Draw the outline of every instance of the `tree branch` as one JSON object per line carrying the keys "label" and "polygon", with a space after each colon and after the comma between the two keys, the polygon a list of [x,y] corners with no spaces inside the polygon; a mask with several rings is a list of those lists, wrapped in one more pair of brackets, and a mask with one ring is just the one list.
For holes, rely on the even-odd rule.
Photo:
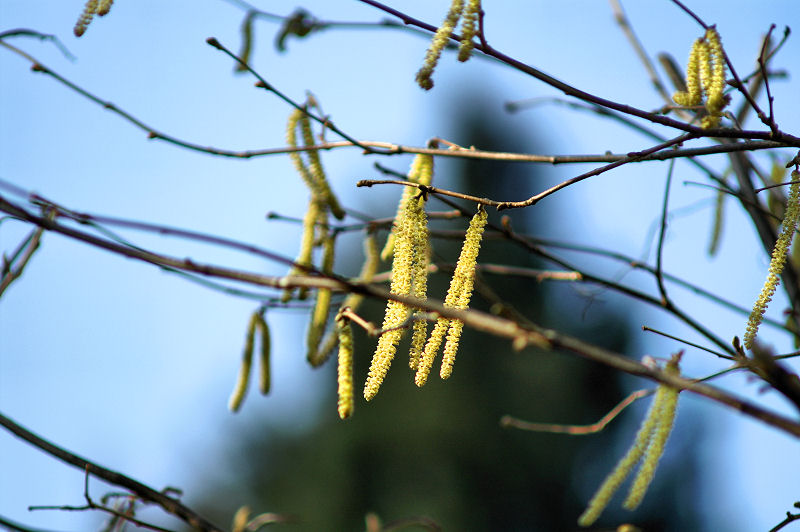
{"label": "tree branch", "polygon": [[143,501],[151,502],[160,506],[168,513],[175,516],[201,532],[223,532],[223,529],[211,523],[191,509],[184,505],[180,501],[122,474],[103,467],[82,457],[64,449],[44,439],[23,427],[4,415],[0,412],[0,425],[16,436],[37,448],[66,463],[82,470],[109,483],[128,489]]}

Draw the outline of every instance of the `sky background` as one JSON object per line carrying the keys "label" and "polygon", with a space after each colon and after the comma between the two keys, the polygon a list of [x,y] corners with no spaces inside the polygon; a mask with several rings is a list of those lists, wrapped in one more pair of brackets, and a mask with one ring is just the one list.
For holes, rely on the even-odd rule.
{"label": "sky background", "polygon": [[[314,372],[305,363],[301,336],[306,318],[302,311],[272,312],[274,389],[267,400],[252,394],[236,417],[227,412],[227,399],[236,375],[246,322],[256,303],[207,290],[145,264],[124,259],[48,233],[24,275],[0,300],[0,412],[65,448],[154,486],[191,486],[196,473],[223,446],[227,428],[254,423],[278,423],[300,432],[319,416],[335,415],[335,399],[320,392],[329,373]],[[32,73],[27,60],[0,48],[0,178],[74,209],[194,229],[253,243],[294,257],[300,228],[264,218],[269,210],[298,217],[306,210],[307,192],[284,155],[238,161],[190,151],[161,142],[46,76]],[[71,33],[83,2],[0,0],[0,31],[25,27],[60,37],[76,59],[70,62],[52,44],[28,39],[9,41],[79,86],[119,106],[157,130],[199,144],[241,150],[283,146],[287,105],[254,85],[252,77],[233,75],[231,61],[204,41],[211,36],[238,51],[243,10],[225,1],[183,2],[117,1],[109,16],[95,20],[80,40]],[[461,65],[447,53],[434,74],[435,90],[425,93],[413,83],[429,39],[395,29],[330,30],[287,43],[289,53],[279,54],[272,45],[277,24],[257,21],[252,65],[278,88],[299,102],[310,89],[337,125],[357,138],[421,146],[434,135],[460,142],[448,125],[464,94],[478,94],[498,116],[505,101],[558,95],[556,91],[531,78],[478,58]],[[586,91],[646,109],[662,106],[605,2],[486,2],[486,33],[492,46]],[[719,473],[705,491],[709,511],[726,511],[734,530],[762,530],[775,525],[799,496],[800,454],[794,439],[687,393],[681,406],[701,413],[716,436],[706,447],[707,467]],[[713,191],[680,183],[702,177],[687,165],[677,164],[664,269],[749,307],[760,289],[768,262],[749,224],[730,201],[722,247],[716,259],[706,257]],[[660,212],[666,164],[632,165],[561,191],[557,200],[573,206],[576,214],[552,222],[552,237],[615,249],[636,257],[651,258],[652,230]],[[2,431],[0,435],[0,515],[34,526],[63,530],[84,530],[96,515],[26,511],[29,504],[81,504],[83,476]],[[554,154],[625,152],[648,147],[648,141],[616,124],[554,106],[542,106],[511,117]],[[718,25],[726,50],[741,74],[749,72],[768,24],[797,24],[800,5],[788,0],[757,4],[740,1],[691,3],[704,20]],[[364,157],[351,147],[322,155],[334,188],[346,204],[375,216],[392,214],[398,191],[389,188],[355,189],[356,180],[379,177],[371,165],[377,160],[403,171],[411,159]],[[692,41],[702,34],[695,23],[668,1],[643,1],[624,5],[649,54],[667,50],[683,65]],[[139,245],[176,256],[280,276],[286,267],[246,255],[154,235],[122,232]],[[724,339],[743,334],[745,318],[675,289],[672,297]],[[306,1],[303,6],[322,20],[379,21],[385,15],[357,2]],[[792,77],[773,83],[777,121],[786,132],[800,131],[797,83]],[[741,376],[730,376],[718,384],[786,414],[793,414],[786,403]],[[700,340],[676,321],[634,303],[630,310],[643,323],[691,340]],[[402,10],[438,26],[448,2],[404,1]],[[697,350],[686,353],[684,374],[697,377],[724,367]],[[675,342],[640,333],[640,353],[665,356],[679,348]],[[30,228],[6,219],[0,225],[0,248],[8,252]],[[772,65],[792,71],[800,62],[800,42],[792,36]],[[550,181],[565,179],[588,169],[580,164],[548,168]],[[292,13],[296,2],[255,2],[257,7],[280,14]],[[619,266],[594,260],[583,262],[604,275],[626,274]],[[780,353],[792,349],[785,336],[764,328]],[[652,293],[652,280],[630,274],[624,279]],[[524,183],[518,200],[542,188],[538,183]],[[769,313],[778,317],[785,302],[780,293]],[[725,161],[720,156],[707,162],[721,171]]]}

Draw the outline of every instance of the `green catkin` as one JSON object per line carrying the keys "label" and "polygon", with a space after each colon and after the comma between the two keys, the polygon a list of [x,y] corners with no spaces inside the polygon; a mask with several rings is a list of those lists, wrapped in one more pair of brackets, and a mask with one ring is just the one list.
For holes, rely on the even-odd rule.
{"label": "green catkin", "polygon": [[73,32],[76,37],[79,37],[83,35],[88,27],[97,11],[98,5],[98,0],[88,0],[85,5],[84,9],[78,19],[74,27]]}
{"label": "green catkin", "polygon": [[233,71],[237,72],[243,72],[247,71],[247,67],[245,65],[249,63],[253,45],[253,23],[257,14],[256,10],[249,10],[244,19],[240,31],[242,39],[242,43],[238,57],[241,62],[237,61]]}
{"label": "green catkin", "polygon": [[459,62],[464,62],[468,60],[474,47],[473,39],[477,33],[478,25],[478,20],[481,9],[481,0],[469,0],[464,11],[461,34],[462,38],[459,49],[458,58]]}
{"label": "green catkin", "polygon": [[259,370],[259,390],[262,395],[267,395],[271,388],[271,365],[270,361],[271,343],[271,338],[268,325],[263,315],[259,312],[254,313],[256,321],[256,327],[260,334],[261,347],[260,351]]}
{"label": "green catkin", "polygon": [[[327,324],[330,311],[332,292],[329,288],[318,288],[316,294],[315,304],[312,312],[307,334],[307,359],[311,360],[315,358],[319,348],[320,341],[325,330]],[[322,272],[328,274],[332,272],[333,266],[335,244],[333,239],[326,234],[324,237],[323,247]]]}
{"label": "green catkin", "polygon": [[723,189],[717,191],[714,208],[714,215],[711,236],[707,253],[712,257],[716,255],[721,241],[721,237],[724,217],[724,207],[727,194]]}
{"label": "green catkin", "polygon": [[[744,344],[747,349],[752,349],[758,330],[768,305],[780,282],[780,276],[784,268],[794,234],[800,218],[800,183],[794,181],[790,186],[784,218],[782,230],[775,244],[772,254],[767,279],[749,317],[744,338]],[[800,175],[796,169],[791,175],[793,181],[800,179]]]}
{"label": "green catkin", "polygon": [[[677,391],[661,383],[657,388],[655,397],[646,417],[637,433],[632,446],[606,478],[592,498],[578,520],[579,526],[586,527],[591,526],[598,518],[622,483],[642,457],[647,454],[645,460],[648,465],[640,470],[634,483],[636,491],[632,488],[626,501],[626,509],[629,505],[635,508],[641,500],[655,470],[656,465],[663,451],[664,445],[674,422],[675,405],[677,401]],[[664,372],[679,374],[678,365],[680,356],[676,355],[667,364]]]}
{"label": "green catkin", "polygon": [[[290,152],[289,156],[301,177],[311,191],[312,195],[328,207],[337,219],[343,219],[345,214],[331,190],[321,165],[318,150],[308,150],[309,166],[305,163],[300,152],[294,151]],[[297,130],[300,129],[303,140],[305,146],[310,146],[315,144],[308,115],[302,109],[296,109],[291,113],[287,124],[286,139],[289,147],[298,147]]]}
{"label": "green catkin", "polygon": [[[358,280],[362,282],[369,283],[377,272],[380,261],[379,252],[374,234],[370,233],[365,237],[364,246],[365,260],[363,264],[359,275]],[[315,357],[308,362],[314,367],[317,367],[326,362],[338,344],[338,335],[336,330],[331,330],[325,337],[322,342],[322,346],[318,351]],[[362,294],[351,293],[346,296],[339,309],[349,308],[355,312],[360,306],[364,299]]]}
{"label": "green catkin", "polygon": [[248,324],[244,349],[238,377],[229,401],[229,409],[233,412],[237,412],[240,408],[246,394],[249,384],[249,378],[251,370],[255,331],[257,319],[255,313],[250,319]]}
{"label": "green catkin", "polygon": [[420,87],[426,90],[430,90],[434,84],[431,77],[440,57],[442,52],[459,21],[462,15],[464,4],[463,0],[453,0],[450,8],[443,23],[437,30],[428,49],[422,66],[416,75],[416,80]]}
{"label": "green catkin", "polygon": [[337,378],[338,412],[340,419],[345,419],[351,416],[354,408],[353,377],[353,340],[352,327],[347,319],[340,315],[336,318],[339,344]]}
{"label": "green catkin", "polygon": [[[307,153],[309,161],[311,175],[316,186],[316,194],[326,202],[331,212],[336,218],[342,220],[345,216],[344,211],[339,204],[330,187],[321,163],[318,150],[309,150]],[[310,120],[304,112],[300,120],[300,126],[303,137],[304,145],[311,146],[315,144],[315,140],[311,128]]]}
{"label": "green catkin", "polygon": [[[290,270],[289,275],[301,275],[306,273],[304,267],[308,267],[312,264],[313,251],[317,230],[317,226],[320,220],[325,223],[324,211],[318,201],[312,197],[303,220],[303,232],[300,241],[300,249],[294,265]],[[282,301],[287,302],[291,297],[292,293],[292,289],[286,289],[283,294]],[[307,289],[304,288],[300,290],[298,298],[305,299],[307,295]]]}

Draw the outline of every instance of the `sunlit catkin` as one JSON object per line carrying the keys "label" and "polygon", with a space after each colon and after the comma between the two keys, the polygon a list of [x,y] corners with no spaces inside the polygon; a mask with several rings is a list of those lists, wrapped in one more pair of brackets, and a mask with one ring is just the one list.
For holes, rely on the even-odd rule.
{"label": "sunlit catkin", "polygon": [[[373,356],[364,390],[365,399],[369,401],[376,395],[387,373],[395,354],[397,345],[403,334],[402,326],[408,318],[410,310],[407,306],[391,299],[387,304],[382,328],[383,332],[379,338],[375,353]],[[412,288],[414,274],[413,270],[415,259],[414,236],[419,229],[415,224],[419,223],[419,218],[414,214],[415,210],[414,201],[409,201],[400,217],[393,259],[390,293],[400,295],[409,295]]]}
{"label": "sunlit catkin", "polygon": [[[477,258],[479,253],[482,237],[488,218],[486,211],[480,206],[478,211],[473,217],[466,233],[465,240],[454,274],[454,279],[458,277],[459,294],[454,307],[460,309],[468,308],[474,286]],[[447,379],[451,375],[463,326],[463,322],[459,320],[451,320],[444,349],[440,375],[441,379]]]}
{"label": "sunlit catkin", "polygon": [[725,75],[726,69],[725,56],[719,34],[713,26],[706,30],[705,39],[708,43],[708,61],[711,71],[708,77],[704,88],[707,96],[706,107],[708,114],[702,121],[702,126],[705,128],[718,127],[722,115],[722,111],[729,101],[724,94],[725,84]]}
{"label": "sunlit catkin", "polygon": [[[464,243],[443,305],[452,308],[467,308],[472,291],[477,257],[480,247],[481,238],[488,218],[486,211],[480,206],[478,211],[473,217],[467,230]],[[454,321],[440,316],[436,322],[419,361],[415,378],[415,384],[420,387],[425,384],[438,351]],[[447,338],[446,360],[443,360],[440,376],[447,378],[451,374],[462,326],[457,325],[452,330],[452,335]]]}
{"label": "sunlit catkin", "polygon": [[775,244],[772,254],[767,279],[749,317],[744,338],[744,344],[747,349],[752,349],[754,341],[765,312],[780,282],[780,277],[784,268],[796,228],[800,219],[800,183],[796,182],[800,179],[800,174],[796,170],[791,173],[793,183],[790,186],[781,232]]}
{"label": "sunlit catkin", "polygon": [[452,0],[450,8],[442,25],[438,28],[426,53],[423,65],[416,75],[416,80],[420,87],[426,90],[430,90],[434,84],[431,77],[440,57],[442,52],[459,21],[462,15],[464,4],[463,0]]}
{"label": "sunlit catkin", "polygon": [[[413,160],[408,176],[408,181],[428,186],[431,184],[433,175],[433,156],[419,153]],[[381,253],[381,260],[386,261],[393,253],[397,229],[400,219],[410,198],[418,194],[417,188],[405,186],[403,190],[391,231],[388,237],[385,245]]]}
{"label": "sunlit catkin", "polygon": [[353,377],[353,335],[351,326],[348,320],[339,314],[336,320],[336,326],[339,343],[337,380],[338,384],[338,414],[341,419],[347,419],[352,413],[354,408]]}
{"label": "sunlit catkin", "polygon": [[[424,198],[411,198],[414,219],[413,226],[412,244],[415,252],[412,273],[412,295],[422,300],[427,300],[427,278],[429,270],[430,254],[429,232],[427,226],[427,220],[424,208]],[[427,335],[427,322],[422,311],[416,311],[415,320],[412,327],[412,336],[409,357],[409,367],[415,371],[422,353]]]}
{"label": "sunlit catkin", "polygon": [[[665,443],[674,422],[678,391],[660,383],[656,391],[655,397],[646,417],[637,433],[632,446],[606,478],[592,498],[578,520],[578,525],[584,527],[591,526],[604,510],[622,483],[642,457],[646,455],[645,462],[639,472],[624,507],[631,509],[638,505],[652,479],[657,463],[663,452]],[[676,355],[668,363],[664,371],[671,374],[679,374],[678,365],[680,356]]]}
{"label": "sunlit catkin", "polygon": [[699,105],[702,100],[702,89],[700,77],[700,49],[706,46],[705,42],[701,39],[696,39],[692,45],[687,66],[686,81],[687,91],[678,91],[673,95],[673,99],[678,105],[690,107]]}
{"label": "sunlit catkin", "polygon": [[229,400],[229,409],[233,412],[237,412],[240,408],[247,391],[252,364],[252,358],[254,346],[254,339],[257,319],[255,313],[251,318],[248,324],[243,354],[239,372],[234,389]]}

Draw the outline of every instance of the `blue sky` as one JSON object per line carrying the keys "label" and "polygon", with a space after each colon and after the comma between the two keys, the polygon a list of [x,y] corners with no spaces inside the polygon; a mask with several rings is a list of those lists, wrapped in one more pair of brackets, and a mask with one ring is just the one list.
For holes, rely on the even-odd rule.
{"label": "blue sky", "polygon": [[[306,318],[299,312],[270,313],[274,342],[274,391],[267,400],[251,396],[239,416],[230,416],[225,407],[236,372],[246,321],[256,304],[206,290],[149,266],[110,255],[56,235],[47,235],[21,280],[0,300],[0,411],[55,442],[154,486],[191,485],[194,469],[226,438],[221,428],[267,420],[302,430],[317,416],[335,413],[334,399],[315,392],[328,375],[308,369],[297,341]],[[258,244],[294,256],[299,228],[263,218],[268,210],[298,216],[305,210],[307,194],[285,156],[245,160],[217,158],[147,139],[145,133],[44,75],[31,73],[27,61],[0,48],[0,177],[77,210],[191,228]],[[70,33],[83,3],[5,0],[0,5],[0,29],[29,28],[59,36],[77,60],[69,61],[51,44],[21,38],[10,41],[65,77],[166,133],[201,144],[236,150],[283,146],[287,105],[254,86],[249,76],[233,76],[231,62],[204,42],[211,35],[236,51],[243,11],[226,1],[168,2],[118,0],[109,16],[95,20],[81,40]],[[477,91],[501,114],[504,101],[559,94],[540,83],[485,60],[461,64],[446,54],[435,74],[436,88],[427,94],[412,82],[428,41],[398,30],[327,31],[303,40],[289,40],[287,54],[278,54],[272,45],[275,24],[258,22],[253,67],[297,101],[310,89],[341,128],[358,138],[421,146],[432,136],[458,136],[441,125],[460,92]],[[645,109],[662,105],[604,2],[485,2],[487,35],[494,47],[582,89]],[[798,497],[798,442],[708,402],[691,398],[684,406],[702,412],[719,437],[703,451],[720,480],[706,489],[710,509],[724,505],[733,530],[765,529],[777,523]],[[672,203],[675,212],[665,249],[665,269],[750,307],[762,284],[768,259],[759,249],[753,231],[732,203],[720,256],[706,258],[711,192],[679,183],[700,178],[690,167],[678,164]],[[633,165],[565,190],[562,199],[582,206],[579,215],[553,225],[554,236],[642,256],[660,208],[666,165]],[[36,526],[75,531],[87,525],[87,515],[26,511],[28,504],[80,504],[83,476],[0,432],[0,515]],[[540,107],[512,117],[531,132],[546,132],[546,147],[557,154],[624,152],[647,147],[647,141],[619,126],[557,107]],[[755,4],[742,1],[692,3],[703,18],[717,24],[729,55],[742,73],[752,69],[760,38],[773,21],[780,25],[798,20],[798,3],[787,0]],[[668,50],[682,65],[699,28],[669,2],[645,1],[625,6],[650,55]],[[394,190],[355,189],[356,180],[376,176],[370,159],[349,148],[323,154],[336,193],[364,212],[384,216],[393,212]],[[146,234],[126,233],[139,244],[173,255],[279,275],[285,267],[241,254]],[[742,334],[745,319],[676,290],[674,297],[725,339]],[[378,21],[385,16],[357,2],[314,1],[302,5],[323,20]],[[787,131],[800,130],[797,82],[791,77],[773,84],[779,125]],[[720,383],[786,414],[792,412],[779,398],[758,394],[758,385],[736,375]],[[696,341],[696,336],[651,309],[632,307],[644,323]],[[405,1],[403,10],[438,25],[448,2]],[[683,371],[695,377],[721,367],[698,352],[688,353]],[[773,65],[792,71],[800,62],[800,43],[791,37]],[[29,228],[6,220],[0,226],[0,248],[9,251]],[[641,353],[663,356],[677,349],[676,343],[641,334]],[[548,170],[548,177],[564,179],[587,169],[583,166],[560,166]],[[255,3],[279,14],[290,14],[295,2]],[[780,352],[791,348],[784,337],[769,330]],[[409,157],[382,162],[404,169]],[[778,317],[783,302],[777,297],[770,314]],[[620,273],[619,267],[596,265],[605,273]],[[630,279],[650,291],[651,280]],[[708,161],[722,170],[723,158]]]}

